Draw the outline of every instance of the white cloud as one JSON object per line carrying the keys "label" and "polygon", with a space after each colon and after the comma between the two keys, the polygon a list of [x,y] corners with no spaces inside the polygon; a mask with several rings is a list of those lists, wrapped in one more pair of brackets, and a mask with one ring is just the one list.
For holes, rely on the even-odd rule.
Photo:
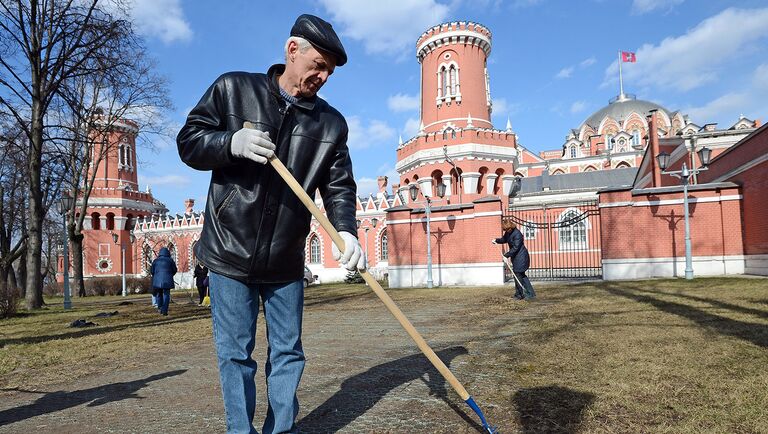
{"label": "white cloud", "polygon": [[406,122],[403,128],[402,133],[403,140],[406,141],[415,136],[419,131],[421,123],[419,118],[415,117],[413,118],[409,118]]}
{"label": "white cloud", "polygon": [[[564,79],[571,78],[575,69],[575,66],[569,66],[560,70],[555,76],[555,78],[560,79]],[[578,66],[581,68],[585,68],[590,66],[596,62],[596,58],[594,56],[584,60],[580,62]]]}
{"label": "white cloud", "polygon": [[164,175],[162,176],[139,176],[139,184],[145,186],[155,186],[164,185],[181,188],[188,186],[192,182],[188,177],[180,175]]}
{"label": "white cloud", "polygon": [[399,93],[389,97],[387,102],[389,109],[395,112],[418,110],[420,106],[420,99],[418,95],[408,95]]}
{"label": "white cloud", "polygon": [[580,62],[579,66],[583,68],[590,66],[595,63],[596,63],[596,59],[593,55],[593,57],[588,58]]}
{"label": "white cloud", "polygon": [[575,114],[579,113],[583,111],[587,108],[587,103],[584,101],[577,101],[572,104],[570,108],[570,113]]}
{"label": "white cloud", "polygon": [[496,117],[500,116],[509,115],[513,115],[519,112],[521,107],[519,103],[512,103],[508,102],[505,98],[492,98],[492,116]]}
{"label": "white cloud", "polygon": [[684,0],[633,0],[632,9],[632,14],[643,14],[651,12],[658,9],[666,9],[667,11],[684,2]]}
{"label": "white cloud", "polygon": [[[768,8],[751,10],[737,9],[728,9],[702,22],[682,36],[665,38],[659,45],[645,44],[636,51],[637,63],[625,64],[623,70],[625,82],[636,88],[645,86],[686,91],[717,81],[720,72],[727,68],[729,62],[738,57],[748,56],[752,50],[750,45],[768,36]],[[603,87],[615,84],[618,79],[618,64],[615,60],[606,70]]]}
{"label": "white cloud", "polygon": [[164,43],[168,44],[177,41],[185,41],[191,39],[193,33],[184,15],[180,0],[132,0],[131,17],[140,32],[148,36],[160,38]]}
{"label": "white cloud", "polygon": [[356,180],[357,188],[357,195],[361,197],[367,197],[372,194],[376,194],[378,191],[378,187],[377,180],[372,178],[364,177]]}
{"label": "white cloud", "polygon": [[346,117],[349,129],[348,142],[349,149],[366,149],[384,143],[391,143],[396,135],[396,130],[384,122],[379,120],[371,120],[366,124],[359,116]]}
{"label": "white cloud", "polygon": [[[363,7],[358,0],[319,0],[330,15],[332,24],[341,30],[341,35],[362,42],[367,52],[372,54],[403,55],[403,50],[412,50],[418,36],[433,25],[446,21],[450,6],[434,0],[410,0],[394,2],[367,2]],[[397,28],[393,30],[392,23],[397,23]]]}
{"label": "white cloud", "polygon": [[562,69],[557,73],[555,77],[559,79],[561,79],[570,78],[573,72],[574,68],[572,67],[567,67]]}
{"label": "white cloud", "polygon": [[765,63],[758,66],[755,71],[753,75],[753,83],[755,87],[759,89],[768,91],[768,63]]}
{"label": "white cloud", "polygon": [[[371,195],[375,196],[378,192],[378,179],[363,177],[356,180],[357,186],[357,192],[358,196],[365,197]],[[377,176],[387,176],[388,180],[387,191],[392,193],[392,184],[395,183],[395,184],[399,183],[399,175],[393,167],[389,165],[383,165],[376,170]]]}
{"label": "white cloud", "polygon": [[690,108],[685,111],[691,118],[694,122],[702,124],[714,121],[718,119],[722,119],[730,114],[741,111],[750,104],[750,99],[748,93],[727,93],[699,107]]}

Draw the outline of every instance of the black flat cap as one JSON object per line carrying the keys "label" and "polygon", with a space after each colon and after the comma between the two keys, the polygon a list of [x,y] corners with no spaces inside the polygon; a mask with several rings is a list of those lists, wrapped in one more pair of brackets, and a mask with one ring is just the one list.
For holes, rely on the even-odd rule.
{"label": "black flat cap", "polygon": [[302,14],[297,19],[291,30],[290,35],[300,37],[305,39],[318,49],[325,51],[335,56],[337,60],[336,66],[343,66],[347,61],[347,56],[342,43],[333,29],[331,24],[320,18],[309,14]]}

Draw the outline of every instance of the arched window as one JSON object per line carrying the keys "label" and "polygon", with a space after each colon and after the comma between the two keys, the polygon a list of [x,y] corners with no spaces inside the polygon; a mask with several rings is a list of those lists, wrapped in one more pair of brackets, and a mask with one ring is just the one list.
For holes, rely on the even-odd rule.
{"label": "arched window", "polygon": [[634,129],[632,132],[632,146],[639,146],[640,144],[640,133],[638,129]]}
{"label": "arched window", "polygon": [[570,149],[570,157],[572,158],[576,158],[577,156],[577,150],[576,146],[571,146]]}
{"label": "arched window", "polygon": [[320,242],[317,236],[312,236],[310,243],[310,263],[321,263],[321,257]]}
{"label": "arched window", "polygon": [[154,259],[154,253],[151,247],[147,244],[145,244],[142,249],[142,263],[144,271],[147,273],[150,271],[152,262]]}
{"label": "arched window", "polygon": [[101,228],[101,222],[100,217],[101,217],[99,213],[95,212],[91,214],[91,225],[92,229],[96,230],[100,230]]}
{"label": "arched window", "polygon": [[440,70],[440,77],[442,90],[441,97],[445,97],[449,96],[449,88],[450,90],[449,81],[449,77],[447,71],[447,69],[443,66]]}
{"label": "arched window", "polygon": [[455,65],[451,65],[449,69],[450,81],[451,95],[457,95],[459,90],[458,83],[458,78],[457,69]]}
{"label": "arched window", "polygon": [[115,229],[114,225],[115,221],[115,215],[112,213],[107,213],[106,218],[106,229],[109,230],[113,230]]}
{"label": "arched window", "polygon": [[564,213],[560,218],[558,223],[559,229],[560,250],[566,250],[583,249],[587,247],[587,231],[586,220],[583,215],[577,211],[572,209]]}
{"label": "arched window", "polygon": [[612,150],[614,145],[614,141],[613,136],[612,134],[608,134],[607,136],[606,134],[605,145],[606,149],[608,150]]}
{"label": "arched window", "polygon": [[382,233],[380,240],[380,261],[384,261],[388,260],[388,240],[386,232],[386,230],[385,229]]}
{"label": "arched window", "polygon": [[176,264],[178,265],[178,255],[176,247],[174,243],[169,243],[167,247],[169,251],[171,259],[173,259]]}
{"label": "arched window", "polygon": [[196,255],[195,254],[194,249],[198,241],[194,241],[190,244],[189,249],[189,262],[188,267],[190,271],[193,271],[197,263]]}

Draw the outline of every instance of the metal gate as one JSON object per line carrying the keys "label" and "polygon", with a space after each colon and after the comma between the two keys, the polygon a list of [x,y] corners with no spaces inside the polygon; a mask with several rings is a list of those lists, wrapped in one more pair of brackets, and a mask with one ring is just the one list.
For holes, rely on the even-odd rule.
{"label": "metal gate", "polygon": [[510,207],[502,218],[514,222],[523,234],[531,259],[530,267],[527,274],[531,279],[542,280],[552,280],[590,278],[602,278],[602,266],[601,259],[599,209],[596,201],[587,202],[518,207]]}

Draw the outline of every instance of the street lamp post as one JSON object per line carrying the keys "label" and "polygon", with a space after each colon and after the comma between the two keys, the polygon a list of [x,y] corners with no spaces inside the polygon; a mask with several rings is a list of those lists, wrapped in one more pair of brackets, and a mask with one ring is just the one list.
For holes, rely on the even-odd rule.
{"label": "street lamp post", "polygon": [[665,171],[669,163],[670,155],[666,152],[661,152],[656,157],[657,162],[662,174],[667,174],[680,179],[683,186],[683,190],[685,238],[685,258],[686,262],[685,271],[685,278],[691,280],[694,276],[692,264],[692,254],[690,233],[689,212],[688,186],[690,177],[707,170],[710,161],[711,149],[704,147],[697,151],[701,164],[700,168],[689,169],[684,161],[681,170],[677,171]]}
{"label": "street lamp post", "polygon": [[[363,228],[365,235],[365,250],[364,250],[366,261],[367,262],[369,256],[368,255],[368,232],[371,228],[367,226]],[[372,228],[374,229],[377,225],[378,221],[375,217],[370,220]],[[357,222],[357,228],[360,229],[362,222],[359,218],[356,222]]]}
{"label": "street lamp post", "polygon": [[63,275],[64,297],[64,309],[66,310],[71,309],[71,300],[69,276],[68,240],[67,219],[67,215],[73,204],[74,200],[66,190],[62,194],[59,204],[59,210],[63,217],[63,229],[64,233],[63,240]]}
{"label": "street lamp post", "polygon": [[[125,271],[125,246],[121,239],[119,238],[118,234],[113,232],[112,235],[114,243],[117,244],[119,242],[121,249],[121,254],[122,288],[122,295],[123,297],[127,296],[126,274]],[[132,245],[135,240],[135,236],[132,230],[129,233],[129,240]]]}
{"label": "street lamp post", "polygon": [[[432,267],[431,242],[430,219],[431,198],[427,195],[424,195],[425,199],[424,203],[425,205],[426,226],[427,244],[427,288],[433,288]],[[412,202],[417,203],[416,199],[418,196],[418,188],[415,184],[411,184],[409,191],[410,197]],[[440,181],[437,185],[437,196],[441,198],[445,195],[445,184]]]}

